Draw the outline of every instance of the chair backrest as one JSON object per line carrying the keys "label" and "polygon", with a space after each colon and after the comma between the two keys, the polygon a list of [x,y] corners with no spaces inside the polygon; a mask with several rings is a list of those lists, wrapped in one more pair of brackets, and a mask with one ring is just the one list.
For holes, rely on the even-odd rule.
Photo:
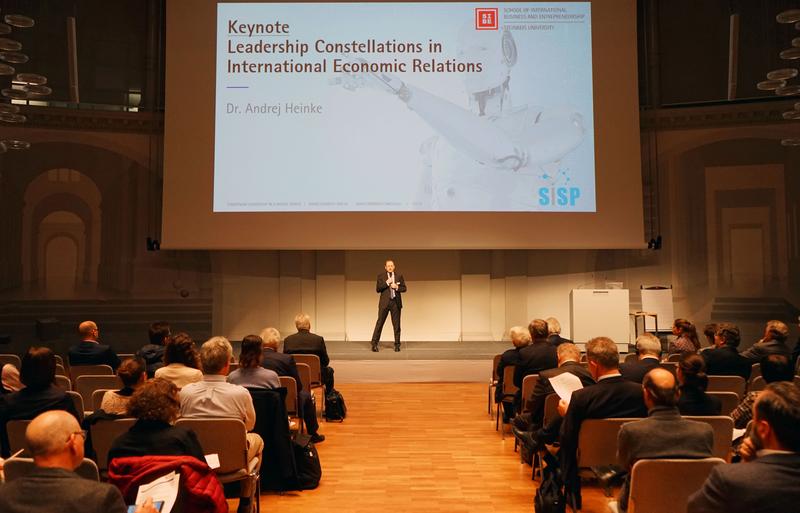
{"label": "chair backrest", "polygon": [[710,424],[713,430],[714,438],[713,457],[720,458],[730,462],[730,457],[734,426],[733,421],[730,416],[683,416],[687,419],[703,422]]}
{"label": "chair backrest", "polygon": [[617,436],[620,428],[624,423],[641,420],[637,418],[609,418],[607,419],[588,419],[583,421],[580,428],[578,444],[577,460],[580,467],[589,467],[613,464],[617,463]]}
{"label": "chair backrest", "polygon": [[21,369],[21,358],[14,354],[0,354],[0,370],[5,364],[10,364],[14,365],[17,369]]}
{"label": "chair backrest", "polygon": [[511,396],[515,395],[518,389],[514,384],[514,379],[515,365],[509,365],[504,368],[503,383],[503,396]]}
{"label": "chair backrest", "polygon": [[[26,476],[36,467],[32,458],[11,458],[4,463],[4,470],[5,478],[7,482]],[[99,481],[99,473],[97,465],[91,459],[85,458],[74,471],[81,477],[92,480]]]}
{"label": "chair backrest", "polygon": [[555,393],[551,393],[546,396],[544,406],[543,421],[542,425],[547,426],[553,418],[559,416],[558,409],[558,405],[561,398]]}
{"label": "chair backrest", "polygon": [[[763,377],[764,376],[759,376],[753,380],[752,380],[748,388],[748,392],[753,392],[762,391],[766,388],[767,384]],[[795,375],[793,379],[794,384],[800,386],[800,376]]]}
{"label": "chair backrest", "polygon": [[67,376],[68,376],[66,370],[62,364],[57,363],[56,366],[56,375]]}
{"label": "chair backrest", "polygon": [[740,403],[739,396],[732,392],[707,392],[708,395],[716,397],[720,399],[722,404],[720,415],[724,415],[729,416],[738,405]]}
{"label": "chair backrest", "polygon": [[65,391],[71,391],[72,389],[71,380],[67,376],[63,375],[55,375],[55,382],[56,386]]}
{"label": "chair backrest", "polygon": [[9,445],[9,449],[12,454],[21,449],[26,448],[25,435],[25,430],[32,420],[9,420],[6,424],[6,429]]}
{"label": "chair backrest", "polygon": [[104,396],[106,392],[113,392],[119,389],[97,389],[92,392],[91,403],[88,403],[91,405],[92,411],[96,411],[101,407]]}
{"label": "chair backrest", "polygon": [[96,389],[121,389],[123,385],[121,379],[115,375],[80,375],[75,382],[75,390],[82,396],[85,407],[93,405],[92,395]]}
{"label": "chair backrest", "polygon": [[630,492],[627,512],[632,513],[686,513],[689,496],[701,488],[714,466],[726,463],[721,459],[717,458],[693,459],[666,459],[640,460],[635,463],[631,471]]}
{"label": "chair backrest", "polygon": [[74,407],[80,417],[78,419],[81,424],[83,422],[84,412],[84,404],[82,396],[78,393],[74,391],[66,391],[66,394],[71,397],[72,401],[73,401]]}
{"label": "chair backrest", "polygon": [[80,366],[70,366],[69,372],[71,381],[75,384],[78,376],[87,375],[113,375],[114,373],[112,368],[108,365],[82,365]]}
{"label": "chair backrest", "polygon": [[91,440],[96,456],[98,465],[100,469],[105,470],[108,468],[108,454],[112,444],[115,439],[129,430],[137,420],[129,417],[123,419],[105,420],[101,420],[91,425]]}
{"label": "chair backrest", "polygon": [[665,361],[670,362],[679,362],[682,356],[682,353],[672,353],[667,356],[667,357]]}
{"label": "chair backrest", "polygon": [[751,368],[751,372],[749,380],[751,382],[756,378],[762,376],[761,369],[761,364],[759,363],[754,363]]}
{"label": "chair backrest", "polygon": [[746,383],[742,376],[724,376],[710,375],[708,378],[708,384],[707,391],[711,392],[726,391],[736,393],[740,399],[744,396]]}
{"label": "chair backrest", "polygon": [[665,362],[661,362],[660,365],[663,368],[670,371],[673,375],[677,375],[677,373],[678,363],[676,362],[667,361]]}
{"label": "chair backrest", "polygon": [[299,415],[297,384],[293,377],[287,376],[279,376],[281,386],[286,388],[287,392],[285,400],[286,409],[288,415],[295,416]]}
{"label": "chair backrest", "polygon": [[526,406],[528,401],[532,395],[539,378],[539,374],[532,374],[524,377],[522,385],[522,390],[521,399],[523,407],[523,412],[527,412]]}
{"label": "chair backrest", "polygon": [[302,389],[310,392],[312,379],[311,374],[311,370],[308,364],[298,362],[296,365],[302,386]]}
{"label": "chair backrest", "polygon": [[[308,391],[312,387],[317,387],[322,385],[321,362],[319,356],[312,354],[293,354],[294,359],[298,365],[302,363],[309,365],[311,382]],[[306,385],[304,381],[304,387]]]}
{"label": "chair backrest", "polygon": [[55,355],[56,363],[61,365],[65,367],[66,368],[67,366],[62,356],[61,356],[57,354]]}
{"label": "chair backrest", "polygon": [[493,357],[492,370],[492,378],[491,383],[495,383],[499,380],[499,376],[497,372],[498,365],[501,359],[502,355],[498,354]]}
{"label": "chair backrest", "polygon": [[220,467],[214,470],[219,474],[224,474],[248,468],[246,430],[243,420],[226,418],[204,419],[182,418],[177,421],[177,425],[193,430],[197,436],[203,449],[206,454],[219,454]]}

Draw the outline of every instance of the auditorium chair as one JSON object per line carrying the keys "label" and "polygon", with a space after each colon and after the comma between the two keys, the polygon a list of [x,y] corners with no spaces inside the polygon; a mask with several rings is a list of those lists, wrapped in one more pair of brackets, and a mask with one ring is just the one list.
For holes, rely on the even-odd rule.
{"label": "auditorium chair", "polygon": [[104,389],[112,389],[117,390],[121,389],[123,385],[121,379],[115,375],[79,375],[75,382],[75,391],[79,393],[83,400],[84,407],[93,407],[93,394],[95,390]]}
{"label": "auditorium chair", "polygon": [[119,390],[118,388],[116,389],[112,388],[110,389],[97,389],[92,392],[91,397],[91,404],[92,411],[96,411],[101,408],[102,402],[106,392],[113,392]]}
{"label": "auditorium chair", "polygon": [[322,378],[321,363],[319,356],[312,354],[293,354],[294,359],[298,365],[302,363],[308,365],[310,374],[310,381],[308,384],[304,382],[304,389],[309,391],[310,394],[315,389],[322,389],[322,399],[321,401],[323,413],[324,411],[324,398],[327,391],[325,389]]}
{"label": "auditorium chair", "polygon": [[496,430],[500,429],[502,437],[504,440],[505,431],[505,427],[501,425],[501,417],[503,413],[503,402],[507,400],[513,401],[517,391],[519,390],[514,384],[514,378],[515,366],[509,365],[504,368],[503,383],[502,399],[497,406],[496,419]]}
{"label": "auditorium chair", "polygon": [[304,423],[301,415],[300,414],[299,401],[296,382],[293,377],[287,376],[279,376],[281,386],[286,388],[287,392],[285,401],[287,413],[290,420],[295,419],[298,423],[300,433],[304,432]]}
{"label": "auditorium chair", "polygon": [[502,355],[498,354],[493,357],[492,370],[492,376],[489,382],[488,387],[488,405],[487,410],[490,417],[493,413],[493,389],[497,386],[499,379],[497,372],[498,365],[501,359]]}
{"label": "auditorium chair", "polygon": [[522,385],[521,400],[521,409],[523,413],[527,412],[527,401],[532,397],[533,391],[535,387],[538,382],[539,376],[538,374],[532,374],[524,377]]}
{"label": "auditorium chair", "polygon": [[72,399],[74,407],[77,412],[79,417],[78,419],[79,423],[83,423],[84,413],[84,404],[82,396],[77,392],[69,390],[65,393]]}
{"label": "auditorium chair", "polygon": [[[618,464],[617,455],[618,433],[622,424],[642,420],[638,418],[607,418],[605,419],[589,419],[582,421],[580,429],[576,456],[579,469],[605,466]],[[608,497],[611,492],[607,486],[604,491]]]}
{"label": "auditorium chair", "polygon": [[749,383],[752,383],[755,379],[756,378],[761,376],[762,375],[761,370],[761,364],[759,363],[754,363],[751,368],[751,372],[749,380]]}
{"label": "auditorium chair", "polygon": [[709,375],[707,391],[710,392],[716,392],[727,391],[736,393],[740,399],[744,396],[746,384],[745,380],[740,376],[727,376]]}
{"label": "auditorium chair", "polygon": [[[9,482],[19,478],[27,476],[36,467],[32,458],[22,458],[19,457],[6,460],[4,464],[4,469],[5,481]],[[73,471],[84,479],[99,481],[99,473],[97,465],[90,459],[84,458],[77,468]]]}
{"label": "auditorium chair", "polygon": [[68,376],[68,375],[65,368],[62,364],[56,364],[56,369],[55,371],[56,375],[64,376]]}
{"label": "auditorium chair", "polygon": [[64,391],[72,391],[72,385],[70,379],[64,375],[55,375],[55,385]]}
{"label": "auditorium chair", "polygon": [[0,354],[0,370],[5,364],[10,364],[14,365],[17,369],[21,369],[21,361],[20,357],[14,354]]}
{"label": "auditorium chair", "polygon": [[124,419],[105,420],[101,420],[95,423],[90,426],[91,440],[91,444],[94,450],[97,464],[101,472],[105,474],[108,468],[108,454],[115,439],[128,431],[137,420],[133,418],[122,418]]}
{"label": "auditorium chair", "polygon": [[687,512],[688,497],[701,488],[711,471],[717,465],[726,463],[721,458],[706,458],[704,459],[644,459],[638,461],[632,466],[628,506],[627,513],[683,513]]}
{"label": "auditorium chair", "polygon": [[682,355],[682,353],[670,353],[665,360],[665,362],[680,362]]}
{"label": "auditorium chair", "polygon": [[703,422],[710,424],[713,430],[714,438],[713,456],[717,458],[721,458],[729,462],[731,454],[734,426],[732,418],[728,416],[685,416],[682,418]]}
{"label": "auditorium chair", "polygon": [[[753,380],[750,384],[748,390],[750,392],[756,392],[763,391],[767,384],[763,377],[764,376],[759,376]],[[795,375],[793,379],[794,384],[800,386],[800,376]]]}
{"label": "auditorium chair", "polygon": [[[547,426],[554,418],[559,416],[558,409],[560,398],[555,392],[547,395],[545,399],[543,417],[542,422],[542,426]],[[548,450],[545,448],[541,448],[539,452],[536,454],[532,463],[532,475],[531,479],[535,481],[537,474],[541,477],[543,468],[543,451]]]}
{"label": "auditorium chair", "polygon": [[736,393],[732,392],[707,392],[708,395],[712,396],[717,397],[721,400],[722,406],[721,410],[720,415],[730,416],[734,409],[738,406],[740,402],[739,397]]}
{"label": "auditorium chair", "polygon": [[6,431],[9,447],[10,454],[13,454],[21,449],[26,449],[25,431],[26,431],[28,424],[30,424],[31,420],[10,420],[6,422]]}
{"label": "auditorium chair", "polygon": [[114,375],[113,369],[108,365],[82,365],[80,366],[71,366],[69,369],[69,376],[73,384],[77,384],[77,377],[84,375]]}

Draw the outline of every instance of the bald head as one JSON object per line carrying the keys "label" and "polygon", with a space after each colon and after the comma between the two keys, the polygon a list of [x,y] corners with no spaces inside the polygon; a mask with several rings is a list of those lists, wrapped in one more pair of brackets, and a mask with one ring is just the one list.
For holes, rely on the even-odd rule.
{"label": "bald head", "polygon": [[672,373],[665,369],[661,368],[654,368],[645,375],[642,385],[644,390],[645,401],[648,407],[663,406],[673,407],[677,405],[679,395],[676,378]]}
{"label": "bald head", "polygon": [[97,338],[98,332],[98,328],[95,322],[91,321],[85,321],[80,324],[78,328],[78,332],[82,339],[87,340],[93,340]]}
{"label": "bald head", "polygon": [[[81,429],[75,417],[65,411],[59,410],[45,412],[36,417],[27,427],[25,437],[28,448],[35,460],[43,459],[58,458],[69,455],[72,450],[71,443]],[[81,448],[79,462],[83,457],[83,440],[82,436],[77,436],[79,442],[77,445]]]}

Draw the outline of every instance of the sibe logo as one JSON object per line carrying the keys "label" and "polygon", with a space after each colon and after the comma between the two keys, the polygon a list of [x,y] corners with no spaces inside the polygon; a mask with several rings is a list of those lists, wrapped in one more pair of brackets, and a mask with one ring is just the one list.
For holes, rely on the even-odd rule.
{"label": "sibe logo", "polygon": [[580,189],[577,187],[542,187],[538,189],[539,202],[540,206],[548,207],[563,206],[575,206],[577,200],[580,196]]}
{"label": "sibe logo", "polygon": [[476,30],[498,30],[498,8],[475,8],[475,18]]}

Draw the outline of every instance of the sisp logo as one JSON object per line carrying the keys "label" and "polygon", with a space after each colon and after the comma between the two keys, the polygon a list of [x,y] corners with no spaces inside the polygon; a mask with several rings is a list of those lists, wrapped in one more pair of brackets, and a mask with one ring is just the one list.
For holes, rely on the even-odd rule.
{"label": "sisp logo", "polygon": [[498,30],[498,8],[475,8],[475,26],[476,30]]}
{"label": "sisp logo", "polygon": [[542,187],[538,189],[539,203],[542,206],[575,206],[576,201],[580,196],[580,189],[577,187]]}

